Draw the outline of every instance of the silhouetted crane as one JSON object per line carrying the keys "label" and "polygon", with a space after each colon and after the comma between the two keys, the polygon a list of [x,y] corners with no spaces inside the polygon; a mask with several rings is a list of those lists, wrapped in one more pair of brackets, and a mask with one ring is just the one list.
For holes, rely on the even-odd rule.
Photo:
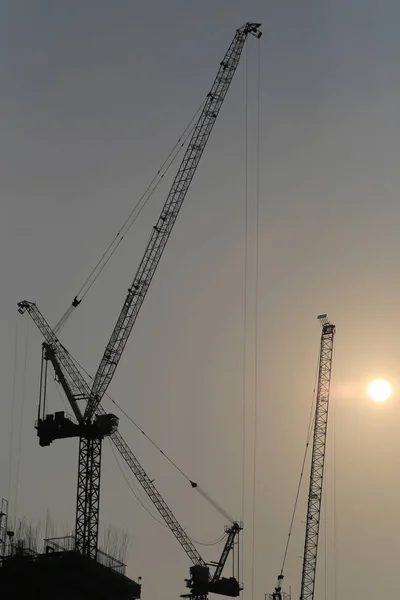
{"label": "silhouetted crane", "polygon": [[[317,391],[313,435],[313,442],[306,525],[300,600],[313,600],[317,562],[318,544],[323,484],[329,403],[330,388],[333,354],[333,347],[335,328],[329,321],[326,314],[318,315],[322,328],[320,344]],[[273,593],[268,595],[268,600],[281,600],[290,599],[290,595],[286,594],[282,591],[283,570],[295,512],[294,511],[291,525],[282,568]],[[296,512],[297,499],[294,507]]]}
{"label": "silhouetted crane", "polygon": [[309,487],[306,528],[300,600],[313,600],[314,594],[318,547],[318,542],[322,500],[327,430],[331,375],[332,367],[335,326],[329,322],[326,313],[318,317],[321,323],[322,328],[320,348],[318,379],[311,465],[311,470]]}
{"label": "silhouetted crane", "polygon": [[[240,523],[234,522],[226,529],[227,537],[224,549],[213,576],[194,546],[118,432],[118,418],[113,414],[108,414],[101,408],[100,403],[112,379],[157,267],[210,135],[235,72],[248,34],[261,37],[258,23],[247,23],[236,31],[234,38],[220,65],[218,72],[193,131],[183,158],[159,218],[153,229],[143,257],[126,297],[121,311],[95,376],[91,388],[80,372],[71,356],[52,330],[34,303],[23,301],[18,304],[20,313],[28,312],[44,336],[40,401],[36,426],[40,444],[46,446],[56,439],[79,437],[79,454],[76,520],[76,550],[92,558],[96,557],[98,540],[101,452],[102,441],[105,436],[109,436],[194,564],[191,570],[191,578],[186,581],[193,597],[202,598],[210,591],[224,595],[237,596],[241,588],[235,578],[225,579],[221,577],[223,567],[241,528]],[[75,420],[60,411],[53,414],[46,414],[46,377],[48,360],[52,364],[57,379],[64,391],[74,414]],[[83,402],[87,402],[84,411],[79,407]]]}

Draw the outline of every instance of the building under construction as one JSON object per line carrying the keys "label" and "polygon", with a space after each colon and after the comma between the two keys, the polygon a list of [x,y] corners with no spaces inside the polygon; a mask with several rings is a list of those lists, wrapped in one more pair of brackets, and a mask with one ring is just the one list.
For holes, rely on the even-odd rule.
{"label": "building under construction", "polygon": [[38,554],[28,548],[22,546],[17,548],[13,554],[2,559],[0,571],[0,587],[3,599],[28,598],[34,600],[84,600],[94,598],[98,600],[135,600],[140,598],[140,584],[126,577],[121,571],[121,566],[117,564],[113,567],[106,566],[95,560],[85,556],[75,551],[68,551],[53,547],[52,540],[47,540],[46,552]]}
{"label": "building under construction", "polygon": [[125,564],[121,561],[98,549],[95,560],[76,551],[74,535],[61,538],[45,539],[41,551],[38,551],[37,542],[28,530],[24,532],[19,531],[17,535],[7,527],[7,502],[4,498],[1,503],[0,524],[0,583],[1,597],[5,599],[28,598],[34,600],[84,600],[94,598],[101,600],[136,600],[140,598],[141,587],[139,583],[128,578],[125,574]]}

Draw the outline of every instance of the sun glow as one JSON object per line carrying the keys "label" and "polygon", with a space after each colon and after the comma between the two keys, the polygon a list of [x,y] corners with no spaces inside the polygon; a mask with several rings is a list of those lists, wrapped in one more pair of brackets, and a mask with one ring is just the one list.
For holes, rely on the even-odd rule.
{"label": "sun glow", "polygon": [[386,380],[382,379],[376,379],[369,383],[367,390],[368,394],[373,401],[381,402],[386,400],[391,396],[392,390],[390,383]]}

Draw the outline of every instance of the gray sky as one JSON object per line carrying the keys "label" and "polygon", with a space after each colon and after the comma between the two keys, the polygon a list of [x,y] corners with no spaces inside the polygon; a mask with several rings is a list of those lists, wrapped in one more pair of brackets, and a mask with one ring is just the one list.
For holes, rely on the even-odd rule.
{"label": "gray sky", "polygon": [[[0,221],[2,417],[0,423],[0,494],[7,497],[17,300],[34,299],[52,324],[58,320],[207,92],[236,28],[248,20],[261,21],[265,32],[260,45],[260,174],[257,463],[254,599],[271,590],[280,567],[306,438],[320,331],[315,316],[326,311],[337,326],[332,403],[335,427],[330,430],[327,469],[326,518],[322,527],[317,596],[334,600],[335,580],[337,598],[374,600],[383,589],[389,598],[400,586],[397,562],[400,520],[397,508],[399,456],[398,330],[399,183],[399,4],[393,0],[284,1],[279,3],[237,0],[191,2],[150,0],[141,4],[126,0],[49,1],[1,0],[0,28],[2,93],[0,98],[2,217]],[[245,90],[246,60],[244,56],[113,383],[110,392],[171,457],[234,517],[242,518],[243,293],[245,165]],[[11,503],[14,508],[18,478],[18,514],[42,520],[48,511],[61,528],[74,520],[77,442],[70,440],[39,449],[33,426],[36,412],[41,338],[28,319],[19,318]],[[190,562],[169,532],[148,515],[129,491],[107,446],[104,451],[101,521],[127,530],[133,535],[128,574],[143,577],[143,599],[174,599],[181,593]],[[62,338],[73,354],[91,371],[95,370],[167,190],[165,186],[149,204],[109,267],[64,330]],[[245,533],[245,599],[251,600],[254,373],[255,159],[257,83],[257,43],[253,39],[248,47],[249,149],[249,230]],[[218,537],[225,523],[122,417],[120,429],[191,536],[207,542]],[[306,505],[303,492],[284,579],[298,597]],[[365,399],[364,386],[373,375],[384,375],[394,383],[394,397],[383,406]],[[204,557],[216,560],[221,550],[204,547]],[[51,410],[63,407],[52,386]],[[24,381],[25,395],[19,453],[19,430]],[[23,377],[24,347],[28,336],[27,370]]]}

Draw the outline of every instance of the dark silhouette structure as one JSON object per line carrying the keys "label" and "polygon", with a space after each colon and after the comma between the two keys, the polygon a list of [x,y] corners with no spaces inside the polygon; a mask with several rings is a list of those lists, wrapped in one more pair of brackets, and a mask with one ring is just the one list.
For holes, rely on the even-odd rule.
{"label": "dark silhouette structure", "polygon": [[5,600],[14,600],[18,598],[27,598],[31,600],[139,600],[141,589],[141,584],[128,578],[125,574],[125,564],[98,550],[97,561],[69,548],[74,546],[74,538],[62,538],[53,540],[45,540],[45,551],[41,554],[25,546],[21,541],[17,542],[15,548],[10,546],[8,555],[1,557],[0,568],[0,582],[1,598]]}
{"label": "dark silhouette structure", "polygon": [[[320,343],[317,390],[315,402],[315,414],[313,426],[313,439],[306,525],[301,586],[300,600],[314,600],[318,547],[319,532],[321,513],[327,432],[331,377],[333,357],[334,339],[336,328],[329,320],[326,314],[317,316],[322,328]],[[283,571],[293,523],[292,519],[282,568],[274,592],[265,596],[265,600],[290,600],[290,596],[282,592]],[[296,512],[297,501],[296,497],[295,508]],[[300,484],[302,479],[301,473]]]}

